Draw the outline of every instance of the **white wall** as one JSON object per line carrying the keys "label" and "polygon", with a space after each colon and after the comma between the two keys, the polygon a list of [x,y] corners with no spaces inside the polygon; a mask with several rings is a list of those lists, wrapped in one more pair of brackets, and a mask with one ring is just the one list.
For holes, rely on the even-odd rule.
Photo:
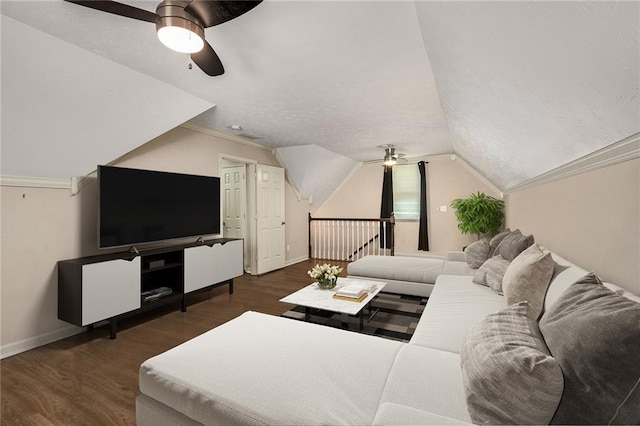
{"label": "white wall", "polygon": [[[395,234],[396,254],[409,253],[436,254],[443,255],[450,251],[458,251],[477,238],[473,235],[464,235],[457,229],[457,220],[450,204],[454,199],[468,196],[474,192],[480,191],[495,197],[500,196],[494,189],[486,184],[459,159],[447,156],[424,159],[429,162],[427,169],[428,175],[428,197],[427,204],[429,212],[430,242],[430,252],[417,251],[419,222],[415,221],[404,221],[396,223]],[[327,201],[314,213],[314,217],[333,217],[374,218],[379,217],[380,211],[383,168],[381,164],[368,164],[363,166],[350,176]],[[438,211],[439,206],[447,206],[447,212]]]}
{"label": "white wall", "polygon": [[[0,187],[1,207],[1,243],[2,247],[0,337],[2,356],[6,356],[66,337],[79,329],[57,319],[57,261],[97,253],[97,195],[95,178],[83,186],[79,194],[73,197],[68,189],[57,189]],[[153,140],[119,160],[116,165],[185,173],[218,176],[220,154],[252,159],[264,164],[277,165],[275,157],[267,150],[241,144],[184,128],[179,127]],[[286,243],[290,250],[286,252],[287,264],[307,258],[307,227],[308,201],[298,201],[287,185],[286,211],[287,221]]]}
{"label": "white wall", "polygon": [[548,247],[562,256],[588,270],[593,271],[603,279],[617,284],[640,295],[640,158],[513,193],[506,195],[506,222],[512,229],[519,228],[525,233],[532,233],[539,244]]}

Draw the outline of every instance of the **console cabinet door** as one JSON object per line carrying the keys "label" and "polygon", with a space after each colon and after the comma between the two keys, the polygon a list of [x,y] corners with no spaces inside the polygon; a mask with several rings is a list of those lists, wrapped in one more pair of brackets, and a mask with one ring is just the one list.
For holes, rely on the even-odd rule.
{"label": "console cabinet door", "polygon": [[87,325],[106,319],[140,308],[141,304],[141,290],[140,279],[141,273],[140,256],[130,261],[121,259],[104,262],[82,265],[82,325]]}
{"label": "console cabinet door", "polygon": [[197,290],[222,281],[219,279],[218,254],[221,246],[216,244],[211,247],[205,246],[194,247],[185,249],[184,254],[184,289],[185,293]]}
{"label": "console cabinet door", "polygon": [[230,241],[221,246],[219,261],[220,269],[220,281],[224,281],[243,275],[244,271],[244,244],[243,240],[233,240],[235,241]]}

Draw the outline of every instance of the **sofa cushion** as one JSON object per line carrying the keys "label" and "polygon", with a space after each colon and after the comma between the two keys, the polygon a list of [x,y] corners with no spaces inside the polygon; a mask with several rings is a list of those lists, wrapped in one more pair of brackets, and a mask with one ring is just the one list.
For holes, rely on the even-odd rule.
{"label": "sofa cushion", "polygon": [[426,305],[422,316],[409,343],[452,352],[459,354],[464,337],[473,326],[484,319],[488,315],[503,309],[507,306],[504,297],[497,294],[488,287],[474,284],[471,276],[440,275],[434,289]]}
{"label": "sofa cushion", "polygon": [[348,274],[363,277],[373,277],[383,279],[428,283],[434,284],[438,275],[442,273],[444,260],[424,257],[398,256],[389,256],[369,255],[352,262],[347,266]]}
{"label": "sofa cushion", "polygon": [[462,374],[467,404],[472,421],[477,424],[547,424],[551,420],[562,395],[563,387],[563,377],[560,367],[554,358],[550,356],[541,337],[536,323],[529,315],[529,306],[527,302],[521,302],[489,316],[470,331],[463,344],[461,355]]}
{"label": "sofa cushion", "polygon": [[524,236],[518,229],[517,231],[512,232],[503,239],[497,247],[494,253],[494,256],[500,254],[505,260],[511,261],[527,248],[535,242],[533,235]]}
{"label": "sofa cushion", "polygon": [[568,288],[540,321],[540,328],[548,347],[561,366],[565,379],[565,391],[552,422],[558,424],[638,424],[640,420],[640,363],[637,356],[640,345],[640,304],[606,288],[594,274],[590,273]]}
{"label": "sofa cushion", "polygon": [[502,283],[503,277],[508,267],[510,262],[498,254],[484,262],[482,266],[476,271],[473,277],[473,282],[477,284],[488,286],[501,296],[503,294],[502,287]]}
{"label": "sofa cushion", "polygon": [[465,260],[469,267],[473,269],[478,269],[489,257],[490,248],[488,239],[481,239],[472,243],[464,249]]}
{"label": "sofa cushion", "polygon": [[471,421],[466,407],[460,367],[460,355],[411,344],[402,346],[392,366],[388,373],[388,377],[379,404],[392,403],[466,422]]}
{"label": "sofa cushion", "polygon": [[502,289],[509,305],[523,301],[528,301],[531,308],[531,314],[533,318],[538,319],[542,313],[545,295],[554,271],[554,264],[550,253],[544,253],[535,243],[518,255],[509,265],[504,275],[502,283]]}
{"label": "sofa cushion", "polygon": [[442,416],[430,412],[409,407],[399,404],[386,402],[381,405],[376,414],[373,425],[461,425],[465,425],[470,423]]}
{"label": "sofa cushion", "polygon": [[499,233],[490,239],[489,243],[490,247],[489,258],[494,256],[496,250],[501,241],[507,236],[511,233],[510,227],[504,230],[504,231]]}
{"label": "sofa cushion", "polygon": [[270,424],[372,424],[390,368],[403,344],[395,341],[304,322],[253,312],[247,312],[230,321],[144,362],[140,368],[139,381],[141,392],[203,424],[255,423]]}

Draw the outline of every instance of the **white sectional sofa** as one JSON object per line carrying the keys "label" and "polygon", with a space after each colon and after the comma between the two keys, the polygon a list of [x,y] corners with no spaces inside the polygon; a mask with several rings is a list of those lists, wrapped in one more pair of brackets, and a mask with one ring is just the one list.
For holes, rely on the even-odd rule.
{"label": "white sectional sofa", "polygon": [[[248,312],[179,346],[144,362],[140,369],[140,394],[136,401],[138,425],[199,424],[354,424],[458,424],[471,422],[461,363],[461,352],[467,332],[489,315],[507,308],[506,298],[488,287],[472,283],[472,275],[453,275],[439,274],[411,342],[405,343],[254,312]],[[552,253],[555,263],[553,276],[545,302],[545,309],[549,309],[568,287],[585,275],[587,271]],[[633,404],[640,404],[640,392],[626,397]],[[622,295],[622,290],[612,285]],[[625,293],[630,298],[638,297]]]}

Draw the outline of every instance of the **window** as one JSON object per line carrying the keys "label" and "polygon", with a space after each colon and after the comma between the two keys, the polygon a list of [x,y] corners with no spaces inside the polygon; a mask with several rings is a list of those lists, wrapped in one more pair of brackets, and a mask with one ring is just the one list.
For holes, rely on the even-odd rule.
{"label": "window", "polygon": [[406,165],[395,165],[393,168],[393,207],[395,218],[401,220],[419,220],[420,206],[420,173],[417,164],[408,164]]}

